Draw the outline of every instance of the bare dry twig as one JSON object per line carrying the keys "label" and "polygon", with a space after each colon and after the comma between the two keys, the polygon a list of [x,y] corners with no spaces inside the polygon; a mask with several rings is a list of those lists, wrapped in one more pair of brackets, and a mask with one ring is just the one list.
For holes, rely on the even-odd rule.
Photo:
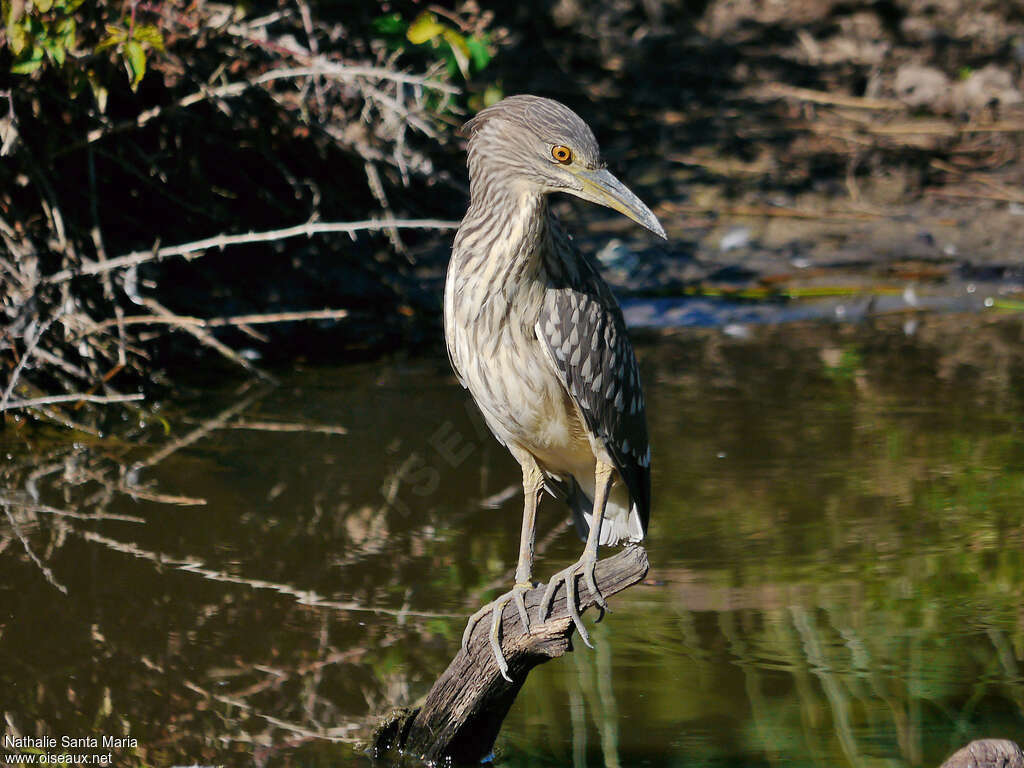
{"label": "bare dry twig", "polygon": [[171,317],[147,315],[128,316],[101,321],[90,332],[97,331],[120,325],[154,325],[159,324],[182,325],[192,325],[203,328],[208,328],[281,323],[286,322],[345,319],[349,314],[348,310],[340,309],[319,310],[243,315],[221,318],[200,318],[191,316],[175,315]]}
{"label": "bare dry twig", "polygon": [[0,411],[11,410],[18,408],[36,408],[43,406],[69,402],[87,402],[103,404],[107,404],[137,401],[144,399],[144,394],[109,395],[109,396],[84,393],[77,393],[73,394],[45,396],[31,399],[10,401],[0,407]]}
{"label": "bare dry twig", "polygon": [[317,234],[336,233],[354,234],[364,231],[376,231],[393,227],[399,229],[456,229],[460,222],[432,219],[408,219],[404,220],[368,220],[353,222],[311,222],[277,230],[233,235],[223,234],[201,240],[179,245],[134,252],[100,262],[92,262],[73,269],[64,269],[44,278],[44,282],[51,284],[65,282],[79,276],[96,275],[107,271],[126,268],[149,262],[155,262],[175,256],[186,256],[213,249],[223,249],[230,246],[277,241],[301,236],[310,237]]}

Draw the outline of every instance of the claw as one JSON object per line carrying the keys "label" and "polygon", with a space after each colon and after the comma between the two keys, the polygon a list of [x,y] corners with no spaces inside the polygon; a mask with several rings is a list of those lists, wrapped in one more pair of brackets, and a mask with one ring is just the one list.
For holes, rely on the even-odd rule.
{"label": "claw", "polygon": [[472,615],[468,621],[463,634],[461,646],[463,651],[468,653],[470,639],[475,626],[491,608],[493,604],[489,604]]}
{"label": "claw", "polygon": [[601,614],[597,621],[601,620],[606,612],[611,612],[611,610],[597,586],[595,575],[596,560],[585,563],[583,573],[587,586],[591,593],[599,609]]}
{"label": "claw", "polygon": [[538,617],[541,624],[545,621],[553,603],[554,594],[559,584],[565,584],[567,610],[583,642],[593,649],[588,632],[582,622],[579,611],[579,600],[577,594],[576,576],[583,576],[585,583],[600,611],[599,621],[610,608],[597,587],[595,575],[596,560],[585,557],[578,562],[554,575],[548,584],[543,597],[538,607]]}
{"label": "claw", "polygon": [[512,595],[516,605],[523,627],[527,634],[532,634],[532,631],[525,602],[524,594],[531,586],[516,584],[512,591]]}
{"label": "claw", "polygon": [[511,683],[512,681],[508,674],[508,666],[503,654],[500,639],[501,618],[504,607],[509,601],[509,596],[505,595],[496,600],[492,605],[492,619],[489,640],[494,657],[502,677],[507,681]]}
{"label": "claw", "polygon": [[510,601],[515,603],[520,618],[527,633],[532,633],[525,601],[524,594],[532,587],[528,584],[520,584],[516,583],[512,590],[499,597],[473,614],[468,621],[462,637],[462,650],[468,654],[469,643],[476,625],[489,613],[491,614],[491,624],[489,634],[489,644],[499,671],[504,679],[509,682],[513,682],[509,674],[509,668],[501,647],[501,631],[502,615],[504,608]]}
{"label": "claw", "polygon": [[559,582],[559,574],[555,574],[549,582],[538,608],[538,619],[540,623],[544,623],[553,602],[553,596]]}
{"label": "claw", "polygon": [[569,570],[564,579],[566,590],[566,601],[569,614],[582,640],[587,647],[593,649],[593,645],[590,641],[589,634],[583,624],[578,610],[575,583],[577,574],[574,567]]}

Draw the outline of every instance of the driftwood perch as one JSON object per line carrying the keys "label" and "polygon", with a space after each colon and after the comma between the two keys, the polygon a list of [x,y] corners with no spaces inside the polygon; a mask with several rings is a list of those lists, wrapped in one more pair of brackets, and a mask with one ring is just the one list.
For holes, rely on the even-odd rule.
{"label": "driftwood perch", "polygon": [[1024,768],[1024,753],[1018,745],[1011,741],[999,739],[983,739],[972,742],[955,753],[942,764],[941,768]]}
{"label": "driftwood perch", "polygon": [[[375,734],[373,748],[378,755],[395,748],[433,764],[449,759],[457,764],[476,764],[490,754],[501,725],[529,672],[539,664],[561,656],[571,649],[574,627],[567,611],[564,585],[558,585],[551,611],[543,625],[536,622],[537,610],[546,588],[543,584],[526,593],[525,599],[531,621],[531,634],[525,632],[514,604],[506,604],[502,616],[502,646],[513,683],[502,679],[489,645],[490,619],[476,623],[467,652],[460,649],[446,670],[435,682],[421,707],[395,713]],[[609,597],[642,580],[648,571],[648,558],[641,546],[630,546],[612,557],[598,562],[595,573],[597,585],[603,596]],[[580,612],[595,605],[595,600],[581,579],[577,579]]]}

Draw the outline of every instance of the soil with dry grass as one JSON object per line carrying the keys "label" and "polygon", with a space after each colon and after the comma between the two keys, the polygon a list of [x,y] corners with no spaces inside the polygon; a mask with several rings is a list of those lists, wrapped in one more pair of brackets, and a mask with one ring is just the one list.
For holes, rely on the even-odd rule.
{"label": "soil with dry grass", "polygon": [[619,289],[628,294],[773,287],[779,292],[811,286],[872,286],[914,282],[931,291],[956,292],[977,281],[997,296],[1014,297],[1024,280],[1024,165],[1020,162],[1024,128],[1024,4],[1017,2],[832,2],[825,0],[610,3],[597,10],[577,0],[561,0],[548,15],[525,11],[503,74],[512,89],[548,93],[573,105],[594,124],[614,170],[624,173],[668,226],[670,243],[652,247],[626,222],[574,208],[585,243],[597,253],[613,235],[627,241],[625,251],[642,251],[640,262],[605,254]]}

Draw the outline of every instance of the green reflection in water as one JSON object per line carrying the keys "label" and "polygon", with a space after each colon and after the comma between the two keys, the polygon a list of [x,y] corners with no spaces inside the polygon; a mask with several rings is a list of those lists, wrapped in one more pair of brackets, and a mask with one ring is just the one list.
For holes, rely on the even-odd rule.
{"label": "green reflection in water", "polygon": [[[792,326],[757,330],[749,340],[702,332],[649,339],[639,346],[649,396],[655,468],[650,581],[615,598],[614,613],[594,631],[598,646],[537,669],[520,695],[499,742],[498,762],[509,765],[638,766],[932,766],[973,737],[1024,737],[1021,522],[1024,505],[1024,371],[1020,322],[926,317],[911,337],[895,322],[872,327]],[[518,469],[466,408],[467,399],[440,360],[297,372],[239,412],[215,418],[240,400],[238,393],[199,394],[164,409],[173,431],[143,430],[144,447],[104,440],[73,447],[4,434],[7,513],[0,527],[0,708],[22,733],[133,735],[140,743],[123,764],[350,765],[365,763],[354,744],[389,707],[414,704],[455,650],[467,613],[512,578],[519,527]],[[542,504],[539,578],[573,561],[580,549],[556,503]],[[26,556],[10,518],[69,595],[61,595]],[[131,515],[141,521],[69,518],[66,513]],[[204,504],[171,503],[158,493],[204,500]]]}

